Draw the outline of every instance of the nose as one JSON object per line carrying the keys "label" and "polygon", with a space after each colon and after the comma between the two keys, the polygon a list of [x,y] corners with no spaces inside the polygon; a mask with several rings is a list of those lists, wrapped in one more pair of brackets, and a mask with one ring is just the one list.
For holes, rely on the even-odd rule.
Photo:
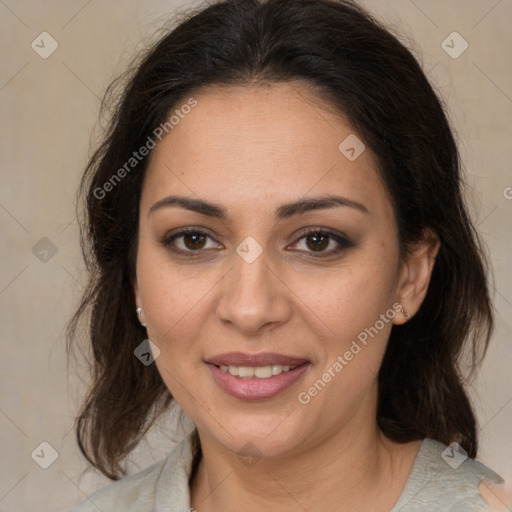
{"label": "nose", "polygon": [[265,250],[256,260],[249,263],[237,254],[233,255],[233,266],[222,281],[219,298],[217,304],[217,316],[222,322],[230,325],[248,336],[256,336],[287,322],[291,318],[292,310],[291,291],[283,281],[277,270],[272,269]]}

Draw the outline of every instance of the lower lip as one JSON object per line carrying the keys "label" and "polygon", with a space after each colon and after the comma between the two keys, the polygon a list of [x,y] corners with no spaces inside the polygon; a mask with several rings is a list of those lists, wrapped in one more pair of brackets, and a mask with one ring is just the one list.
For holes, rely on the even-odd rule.
{"label": "lower lip", "polygon": [[256,378],[244,379],[234,376],[227,372],[222,371],[219,367],[209,363],[207,364],[217,384],[228,394],[236,398],[246,400],[259,400],[268,399],[273,397],[284,391],[298,381],[309,367],[309,363],[305,363],[299,366],[294,369],[269,378],[262,379]]}

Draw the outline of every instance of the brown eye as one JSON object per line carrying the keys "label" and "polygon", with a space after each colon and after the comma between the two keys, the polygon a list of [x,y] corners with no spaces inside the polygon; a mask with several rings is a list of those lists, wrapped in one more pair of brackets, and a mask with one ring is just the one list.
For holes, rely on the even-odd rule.
{"label": "brown eye", "polygon": [[333,256],[344,251],[354,246],[354,243],[345,235],[319,229],[310,229],[302,234],[302,236],[293,244],[299,252],[306,253],[315,257],[322,257]]}
{"label": "brown eye", "polygon": [[210,235],[198,229],[186,229],[161,239],[160,242],[164,247],[179,255],[190,256],[199,256],[208,252],[212,249],[219,249],[223,247],[214,241]]}
{"label": "brown eye", "polygon": [[206,236],[202,234],[196,233],[188,233],[183,235],[183,241],[186,248],[192,250],[202,249],[204,247],[206,240]]}
{"label": "brown eye", "polygon": [[306,239],[308,248],[314,251],[323,251],[329,245],[330,237],[320,233],[316,233],[314,234],[308,235]]}

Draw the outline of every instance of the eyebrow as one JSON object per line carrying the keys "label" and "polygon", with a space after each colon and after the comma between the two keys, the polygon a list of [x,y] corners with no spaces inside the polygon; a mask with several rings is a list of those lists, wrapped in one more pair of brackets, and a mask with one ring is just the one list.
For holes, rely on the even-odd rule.
{"label": "eyebrow", "polygon": [[[337,207],[347,207],[355,209],[363,213],[368,214],[369,210],[360,202],[340,196],[334,195],[325,196],[301,199],[297,201],[280,205],[275,211],[275,217],[280,220],[286,219],[298,214],[301,214],[316,210]],[[175,195],[171,195],[160,200],[151,206],[148,212],[148,216],[161,208],[177,206],[203,215],[223,220],[228,220],[229,216],[226,209],[219,205],[208,202],[204,200]]]}

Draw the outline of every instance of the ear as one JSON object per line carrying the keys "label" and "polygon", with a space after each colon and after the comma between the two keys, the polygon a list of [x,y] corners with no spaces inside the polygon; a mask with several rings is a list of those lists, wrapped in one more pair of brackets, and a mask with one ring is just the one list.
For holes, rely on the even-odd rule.
{"label": "ear", "polygon": [[[425,230],[421,239],[407,248],[406,254],[400,268],[397,292],[397,300],[411,317],[418,311],[426,295],[434,266],[436,257],[440,247],[440,242],[438,236],[432,229]],[[399,325],[405,323],[408,319],[407,315],[404,314],[395,316],[393,323]]]}

